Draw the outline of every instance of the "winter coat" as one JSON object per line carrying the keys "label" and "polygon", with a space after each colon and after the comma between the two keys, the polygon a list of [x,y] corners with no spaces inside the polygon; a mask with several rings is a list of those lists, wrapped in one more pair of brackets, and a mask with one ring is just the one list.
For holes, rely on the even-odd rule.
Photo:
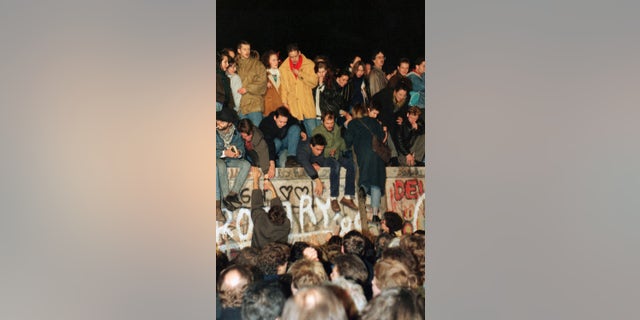
{"label": "winter coat", "polygon": [[[271,222],[268,217],[268,213],[263,208],[264,202],[262,190],[257,189],[252,191],[251,202],[251,217],[254,227],[251,242],[251,247],[261,249],[267,244],[273,242],[278,242],[287,243],[289,233],[291,230],[291,225],[290,221],[287,217],[282,225],[278,225]],[[277,197],[271,201],[271,207],[276,206],[281,206],[282,203],[279,197]]]}
{"label": "winter coat", "polygon": [[384,138],[384,133],[381,126],[375,119],[368,117],[354,119],[349,122],[344,138],[346,143],[347,148],[354,147],[354,151],[356,155],[359,172],[358,185],[364,185],[368,188],[372,186],[377,186],[383,191],[385,187],[386,175],[385,163],[373,150],[372,145],[372,133],[376,135],[381,142]]}
{"label": "winter coat", "polygon": [[397,128],[392,136],[395,147],[399,155],[405,156],[410,153],[411,148],[415,142],[417,137],[421,135],[425,134],[425,129],[424,124],[419,118],[417,122],[418,128],[413,130],[409,121],[405,119],[401,125],[397,126]]}
{"label": "winter coat", "polygon": [[260,167],[265,174],[268,171],[270,163],[269,162],[270,159],[267,141],[264,138],[263,134],[258,127],[254,127],[251,142],[253,147],[253,151],[257,154],[258,159],[252,159],[254,164]]}
{"label": "winter coat", "polygon": [[241,58],[237,60],[238,67],[237,72],[240,77],[243,86],[247,91],[242,97],[239,108],[240,112],[245,115],[254,112],[263,112],[264,108],[264,93],[265,95],[267,85],[266,70],[263,64],[259,60],[251,58],[245,59]]}
{"label": "winter coat", "polygon": [[315,105],[312,93],[312,89],[317,86],[318,80],[314,70],[315,63],[302,54],[299,55],[302,60],[302,65],[297,79],[290,68],[290,58],[287,57],[279,68],[282,79],[280,91],[282,102],[288,106],[292,115],[298,119],[302,120],[316,117]]}
{"label": "winter coat", "polygon": [[387,126],[388,130],[394,131],[397,125],[396,119],[399,117],[406,118],[406,114],[408,110],[409,97],[407,96],[401,106],[397,107],[394,102],[393,88],[385,88],[372,97],[371,104],[377,106],[380,111],[378,118],[382,123],[383,126]]}
{"label": "winter coat", "polygon": [[371,70],[369,77],[369,84],[370,96],[373,96],[380,91],[385,88],[387,84],[387,80],[385,72],[381,69],[374,66]]}
{"label": "winter coat", "polygon": [[279,89],[275,85],[272,80],[269,76],[269,72],[267,71],[267,79],[271,84],[271,88],[267,87],[267,89],[264,98],[264,108],[263,115],[266,116],[270,113],[275,110],[279,107],[283,105]]}

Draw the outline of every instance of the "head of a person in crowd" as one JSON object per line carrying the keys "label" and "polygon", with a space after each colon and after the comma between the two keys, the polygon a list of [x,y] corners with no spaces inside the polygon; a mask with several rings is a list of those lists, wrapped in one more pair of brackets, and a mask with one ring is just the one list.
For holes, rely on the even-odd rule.
{"label": "head of a person in crowd", "polygon": [[352,60],[349,65],[349,67],[353,70],[357,62],[361,62],[362,60],[360,56],[356,55]]}
{"label": "head of a person in crowd", "polygon": [[227,52],[222,51],[216,55],[217,59],[216,58],[218,66],[221,71],[226,72],[229,64],[229,61],[232,60],[232,59]]}
{"label": "head of a person in crowd", "polygon": [[378,258],[382,257],[382,253],[387,247],[390,242],[394,237],[394,236],[388,233],[380,233],[376,238],[375,244],[376,256]]}
{"label": "head of a person in crowd", "polygon": [[286,273],[287,266],[290,249],[286,244],[278,243],[269,243],[263,247],[258,258],[259,262],[258,267],[262,273],[266,276],[279,275]]}
{"label": "head of a person in crowd", "polygon": [[288,272],[291,276],[292,281],[291,286],[292,293],[296,294],[297,290],[305,287],[319,285],[328,280],[326,272],[322,264],[318,261],[314,261],[307,259],[300,259],[292,264]]}
{"label": "head of a person in crowd", "polygon": [[307,259],[315,261],[319,261],[319,255],[318,250],[306,242],[301,241],[297,241],[292,245],[290,254],[289,259],[290,265],[295,262],[301,259]]}
{"label": "head of a person in crowd", "polygon": [[297,64],[299,60],[300,56],[300,50],[297,44],[296,43],[292,43],[288,45],[287,46],[286,50],[287,50],[288,57],[293,64]]}
{"label": "head of a person in crowd", "polygon": [[243,119],[241,119],[238,124],[237,129],[241,136],[244,141],[249,141],[252,139],[255,127],[251,120],[247,118]]}
{"label": "head of a person in crowd", "polygon": [[352,320],[357,320],[359,315],[359,311],[356,305],[349,292],[344,288],[332,282],[329,282],[322,285],[324,287],[330,290],[338,299],[342,304],[345,310],[346,316],[347,314],[347,319]]}
{"label": "head of a person in crowd", "polygon": [[389,247],[384,250],[383,251],[380,258],[383,259],[394,260],[398,261],[402,263],[412,272],[417,275],[418,275],[417,271],[418,263],[414,255],[410,252],[401,248],[399,247]]}
{"label": "head of a person in crowd", "polygon": [[426,245],[425,236],[420,234],[410,234],[402,237],[400,241],[400,248],[405,251],[410,253],[414,256],[417,263],[417,268],[418,284],[420,285],[424,283],[425,277],[425,263],[426,265],[425,249]]}
{"label": "head of a person in crowd", "polygon": [[407,76],[410,70],[410,66],[411,64],[409,59],[407,58],[401,58],[399,61],[397,68],[397,72],[403,76]]}
{"label": "head of a person in crowd", "polygon": [[227,74],[237,74],[237,64],[235,60],[233,59],[232,58],[229,62],[229,64],[226,71]]}
{"label": "head of a person in crowd", "polygon": [[401,79],[395,86],[393,90],[393,94],[394,102],[399,103],[403,103],[407,97],[410,90],[408,84],[406,83],[406,79]]}
{"label": "head of a person in crowd", "polygon": [[241,249],[236,256],[231,262],[235,265],[241,265],[251,269],[252,268],[256,267],[258,263],[258,259],[260,252],[259,250],[253,247],[248,246]]}
{"label": "head of a person in crowd", "polygon": [[315,134],[317,135],[312,136],[310,140],[310,147],[313,155],[317,157],[318,156],[322,155],[324,151],[324,149],[327,144],[326,138],[324,136],[320,134]]}
{"label": "head of a person in crowd", "polygon": [[224,48],[220,51],[226,54],[233,59],[236,55],[236,52],[231,48]]}
{"label": "head of a person in crowd", "polygon": [[426,235],[425,230],[419,229],[417,230],[416,230],[412,233],[415,235],[420,235],[424,236]]}
{"label": "head of a person in crowd", "polygon": [[276,69],[279,67],[279,63],[280,61],[278,52],[277,52],[273,50],[269,50],[262,54],[261,60],[266,69]]}
{"label": "head of a person in crowd", "polygon": [[[367,304],[367,299],[364,293],[362,286],[352,280],[346,279],[342,276],[331,281],[331,284],[338,286],[345,290],[347,292],[350,299],[354,304],[358,315],[363,311]],[[346,305],[346,310],[350,319],[354,319],[352,310]]]}
{"label": "head of a person in crowd", "polygon": [[223,252],[219,250],[216,250],[216,279],[219,279],[220,274],[225,268],[229,266],[229,260],[227,255]]}
{"label": "head of a person in crowd", "polygon": [[244,294],[241,311],[242,320],[274,320],[280,317],[286,300],[285,296],[277,281],[258,281],[249,285]]}
{"label": "head of a person in crowd", "polygon": [[357,61],[352,68],[352,77],[360,79],[361,78],[365,75],[365,64],[361,61]]}
{"label": "head of a person in crowd", "polygon": [[426,71],[426,61],[424,57],[420,57],[416,59],[414,63],[415,67],[414,72],[420,75],[424,74]]}
{"label": "head of a person in crowd", "polygon": [[344,88],[348,83],[350,78],[349,73],[345,70],[339,70],[336,74],[336,82],[340,88]]}
{"label": "head of a person in crowd", "polygon": [[342,254],[342,248],[341,241],[338,243],[331,243],[327,242],[321,247],[323,252],[323,258],[324,256],[326,261],[330,261],[336,256]]}
{"label": "head of a person in crowd", "polygon": [[237,51],[238,55],[243,59],[247,59],[250,58],[251,54],[251,46],[249,42],[245,40],[240,40],[237,46]]}
{"label": "head of a person in crowd", "polygon": [[369,104],[367,115],[372,118],[377,118],[380,112],[379,106],[377,105],[371,104],[370,106]]}
{"label": "head of a person in crowd", "polygon": [[222,110],[217,112],[216,115],[216,129],[220,131],[225,131],[229,129],[232,125],[235,120],[235,114],[234,116],[235,111],[229,108],[223,108]]}
{"label": "head of a person in crowd", "polygon": [[254,49],[250,50],[250,56],[252,59],[256,59],[256,60],[260,59],[260,55],[258,51]]}
{"label": "head of a person in crowd", "polygon": [[286,107],[282,106],[279,106],[274,112],[274,120],[278,128],[282,128],[286,126],[288,120],[291,116],[290,112],[289,111]]}
{"label": "head of a person in crowd", "polygon": [[217,281],[217,288],[221,303],[223,308],[232,308],[241,306],[244,293],[248,286],[253,280],[253,276],[250,270],[245,267],[236,265],[232,265],[221,272],[219,281]]}
{"label": "head of a person in crowd", "polygon": [[327,84],[330,70],[326,62],[322,61],[315,63],[314,70],[318,78],[319,83],[322,83]]}
{"label": "head of a person in crowd", "polygon": [[342,244],[342,237],[341,237],[338,235],[333,235],[328,239],[327,244],[330,245],[337,245],[341,246]]}
{"label": "head of a person in crowd", "polygon": [[403,226],[404,221],[400,215],[392,211],[388,211],[383,214],[383,218],[381,221],[380,227],[382,231],[388,233],[393,234],[397,231],[401,230]]}
{"label": "head of a person in crowd", "polygon": [[362,312],[361,320],[425,320],[425,311],[424,300],[412,290],[400,287],[384,289],[382,292],[369,302]]}
{"label": "head of a person in crowd", "polygon": [[413,106],[409,108],[407,114],[407,119],[409,123],[413,125],[414,124],[418,121],[419,117],[422,112],[421,112],[420,108]]}
{"label": "head of a person in crowd", "polygon": [[359,104],[354,105],[351,112],[352,112],[353,119],[354,118],[362,118],[368,115],[368,105],[366,105],[362,103],[357,103]]}
{"label": "head of a person in crowd", "polygon": [[329,132],[333,131],[335,127],[335,114],[331,111],[327,111],[322,114],[321,118],[323,127]]}
{"label": "head of a person in crowd", "polygon": [[280,320],[297,320],[301,319],[308,320],[346,320],[348,319],[343,305],[332,291],[322,286],[314,286],[299,290],[296,294],[289,298],[285,304]]}
{"label": "head of a person in crowd", "polygon": [[403,263],[397,260],[383,258],[376,263],[374,269],[374,277],[372,281],[372,289],[374,297],[380,294],[381,291],[387,288],[398,287],[404,287],[412,289],[417,288],[418,281],[416,276],[412,270]]}
{"label": "head of a person in crowd", "polygon": [[313,60],[315,64],[321,63],[325,63],[329,68],[331,65],[330,58],[324,55],[317,55]]}
{"label": "head of a person in crowd", "polygon": [[371,61],[372,61],[374,66],[381,69],[383,66],[385,62],[386,58],[384,54],[381,50],[373,50],[372,53],[371,57]]}
{"label": "head of a person in crowd", "polygon": [[283,205],[274,205],[276,204],[272,205],[267,213],[268,220],[273,224],[276,225],[283,225],[287,220],[287,214],[286,210]]}
{"label": "head of a person in crowd", "polygon": [[372,65],[371,63],[365,63],[364,68],[365,75],[367,76],[371,73]]}
{"label": "head of a person in crowd", "polygon": [[343,254],[335,256],[332,260],[332,271],[330,275],[331,280],[334,280],[340,277],[343,277],[360,283],[364,283],[368,277],[368,271],[366,266],[360,257],[356,255],[352,254]]}
{"label": "head of a person in crowd", "polygon": [[360,257],[364,256],[366,244],[366,240],[363,234],[356,230],[352,230],[348,232],[343,236],[343,253],[348,254],[354,254]]}

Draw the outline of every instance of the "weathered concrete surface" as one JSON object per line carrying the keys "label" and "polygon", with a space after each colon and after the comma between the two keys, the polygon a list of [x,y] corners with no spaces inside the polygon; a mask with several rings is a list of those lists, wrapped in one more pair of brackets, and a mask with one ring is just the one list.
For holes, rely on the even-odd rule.
{"label": "weathered concrete surface", "polygon": [[[323,168],[319,171],[319,175],[324,184],[324,193],[320,196],[313,195],[313,184],[302,168],[283,168],[277,169],[276,178],[271,180],[288,213],[288,217],[292,223],[292,230],[289,237],[289,242],[304,241],[315,243],[324,243],[337,226],[341,227],[341,236],[352,229],[361,230],[359,211],[342,206],[341,212],[335,214],[330,207],[329,186],[329,168]],[[404,232],[409,233],[419,229],[425,230],[425,168],[397,167],[388,167],[387,172],[387,181],[383,198],[381,212],[387,209],[399,213],[405,220]],[[252,184],[252,178],[250,174],[242,189],[240,196],[243,207],[232,212],[222,208],[227,217],[227,222],[223,224],[218,223],[216,230],[216,242],[220,249],[224,251],[250,245],[253,226],[250,216],[250,200]],[[344,168],[341,172],[340,200],[344,193],[344,179],[345,173]],[[232,168],[228,170],[230,182],[233,183],[238,169]],[[265,209],[269,206],[269,200],[265,202]],[[267,197],[273,196],[268,192]]]}

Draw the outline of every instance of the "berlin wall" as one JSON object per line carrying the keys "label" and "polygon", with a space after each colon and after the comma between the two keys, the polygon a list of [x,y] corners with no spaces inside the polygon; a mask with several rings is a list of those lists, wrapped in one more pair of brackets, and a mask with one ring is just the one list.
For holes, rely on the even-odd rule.
{"label": "berlin wall", "polygon": [[[323,194],[319,196],[313,195],[313,182],[306,174],[303,168],[277,168],[276,178],[271,180],[287,212],[292,228],[288,242],[303,241],[319,244],[324,243],[340,225],[340,236],[354,229],[362,231],[359,212],[342,205],[340,212],[336,213],[331,209],[329,193],[329,168],[321,168],[319,175],[324,184]],[[381,212],[392,211],[399,213],[405,221],[402,232],[406,234],[419,229],[425,230],[425,167],[386,167],[387,178],[384,195],[381,202]],[[242,207],[231,212],[223,207],[223,212],[227,218],[227,223],[217,222],[216,233],[216,240],[218,248],[223,251],[250,246],[253,226],[250,216],[250,200],[252,189],[252,178],[250,173],[240,193],[240,199],[243,203]],[[238,171],[235,167],[228,169],[230,183],[233,183]],[[342,168],[339,200],[343,197],[345,172]],[[267,192],[264,207],[268,211],[272,194]],[[370,200],[367,196],[367,212],[371,211],[369,204]],[[353,198],[357,205],[357,195]]]}

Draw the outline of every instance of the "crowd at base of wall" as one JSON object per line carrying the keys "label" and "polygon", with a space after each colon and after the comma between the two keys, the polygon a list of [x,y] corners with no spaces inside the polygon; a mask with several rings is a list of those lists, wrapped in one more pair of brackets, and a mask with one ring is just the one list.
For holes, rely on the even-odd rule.
{"label": "crowd at base of wall", "polygon": [[[313,195],[313,183],[302,168],[278,168],[276,172],[276,177],[271,180],[282,201],[292,225],[289,242],[302,241],[319,244],[324,243],[336,230],[341,235],[353,229],[362,230],[359,212],[341,205],[341,211],[336,213],[331,209],[329,193],[329,168],[319,169],[319,176],[325,187],[324,193],[320,196]],[[381,205],[381,212],[392,211],[399,213],[404,220],[403,233],[410,233],[416,230],[425,230],[425,167],[420,167],[386,167],[387,179]],[[250,215],[250,199],[252,188],[251,173],[239,193],[243,206],[232,212],[222,209],[228,220],[223,224],[219,222],[216,228],[216,242],[219,249],[223,251],[250,246],[253,226]],[[230,184],[234,183],[238,170],[231,167],[228,171]],[[338,199],[342,198],[344,190],[344,168],[341,172],[340,192]],[[269,208],[269,201],[266,201],[264,207]]]}

